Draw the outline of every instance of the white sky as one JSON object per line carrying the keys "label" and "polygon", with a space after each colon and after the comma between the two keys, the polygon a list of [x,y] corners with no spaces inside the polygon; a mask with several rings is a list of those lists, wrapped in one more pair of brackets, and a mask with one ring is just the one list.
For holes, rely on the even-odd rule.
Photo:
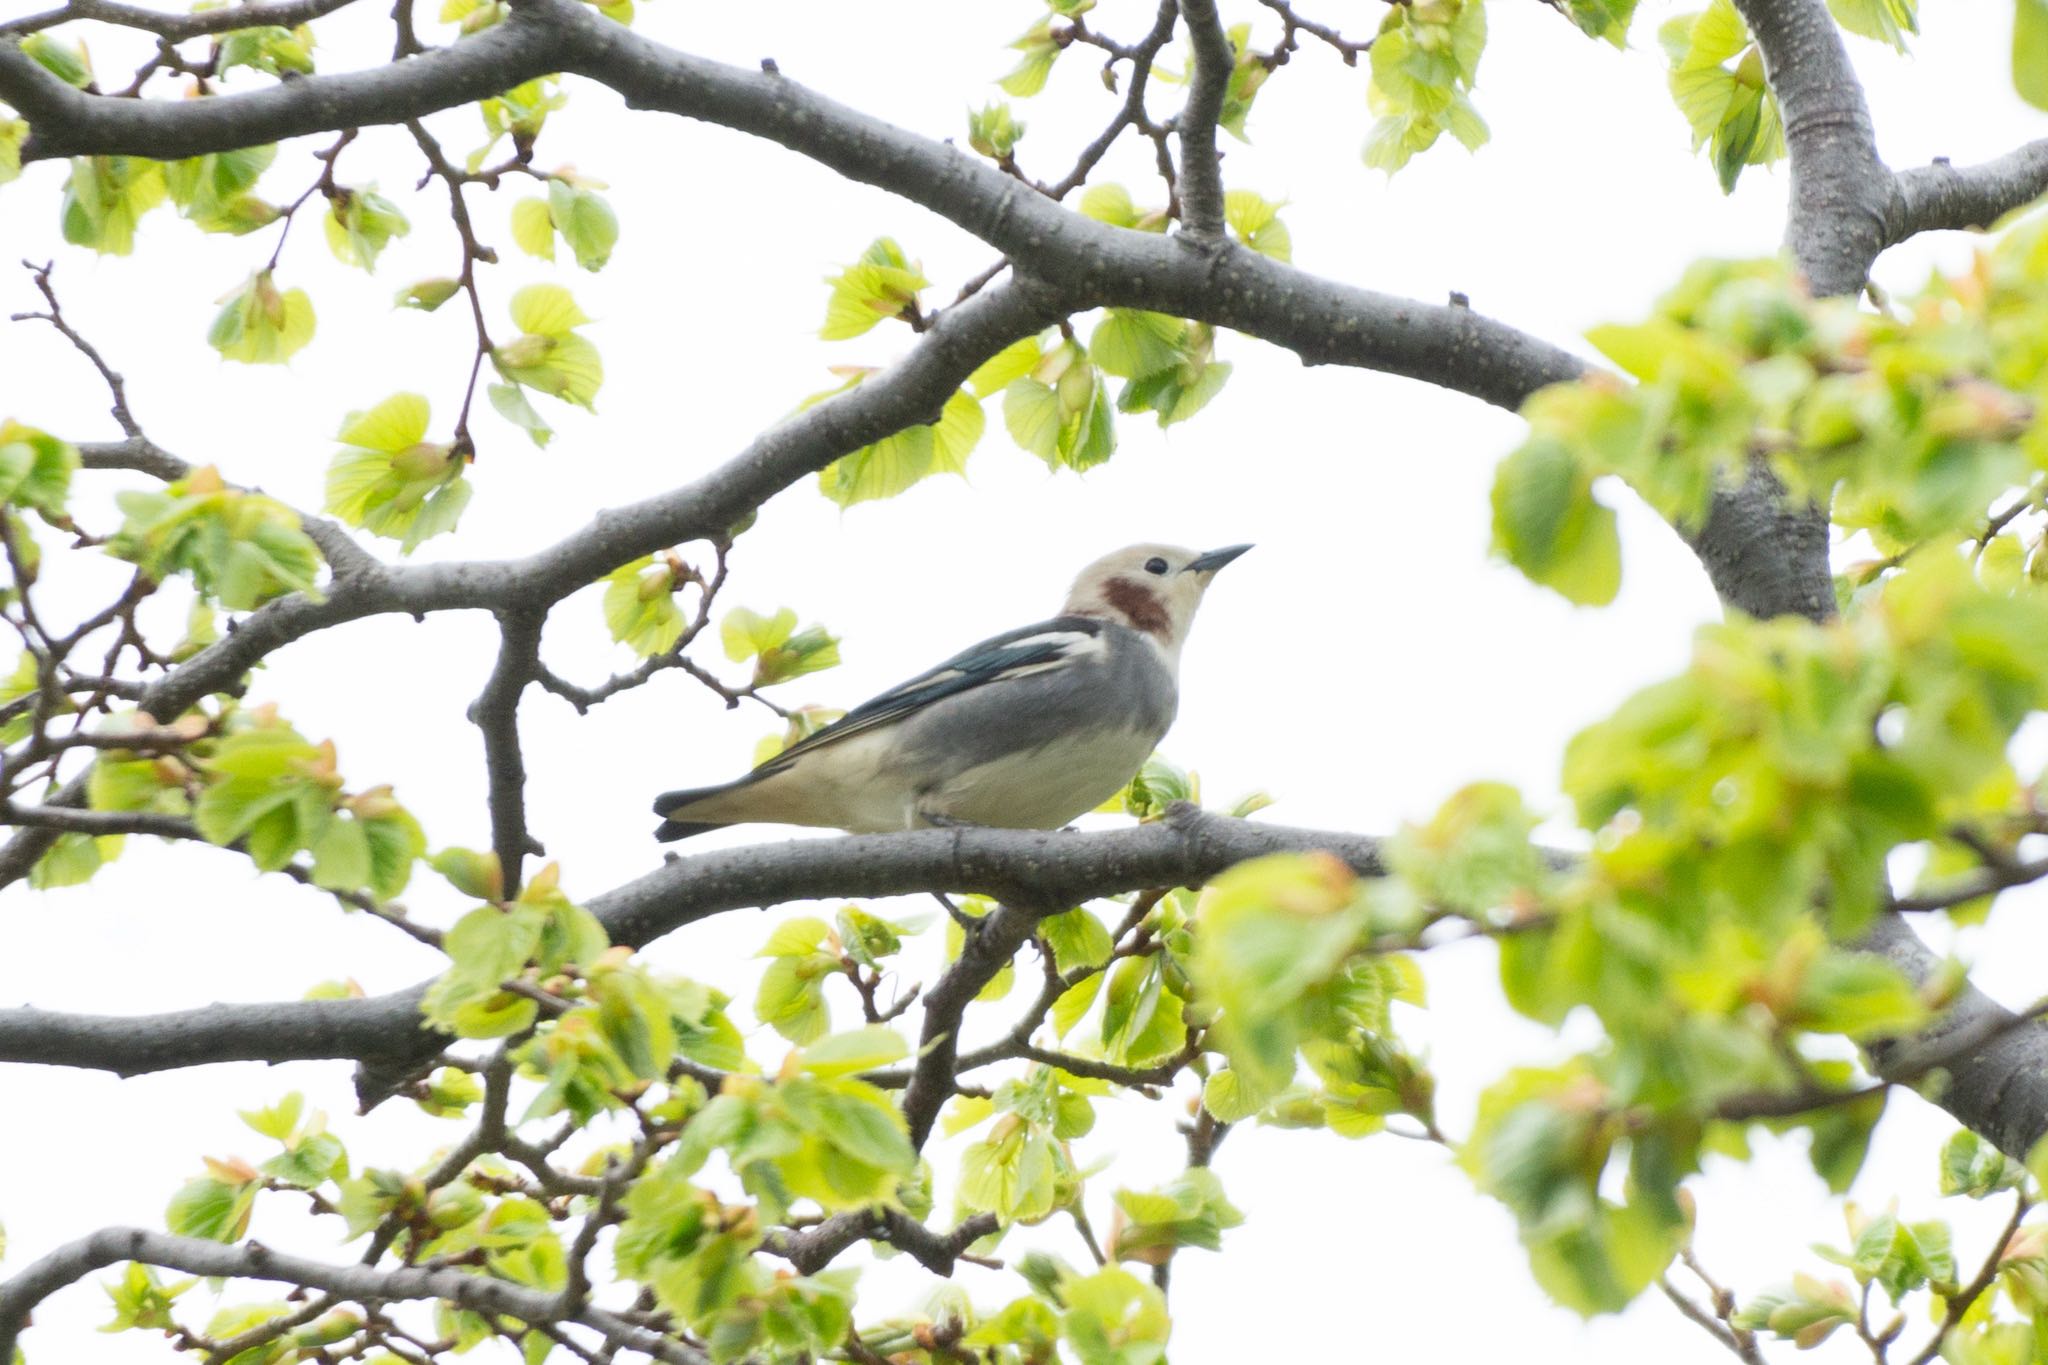
{"label": "white sky", "polygon": [[[782,699],[846,706],[981,635],[1049,614],[1079,564],[1132,540],[1258,544],[1213,589],[1186,657],[1181,718],[1164,751],[1200,769],[1213,802],[1268,789],[1274,821],[1381,832],[1478,777],[1509,779],[1553,809],[1562,742],[1633,689],[1682,665],[1692,629],[1717,611],[1697,564],[1658,521],[1625,506],[1626,585],[1612,608],[1576,611],[1486,559],[1489,478],[1519,423],[1470,399],[1357,370],[1304,369],[1288,354],[1233,335],[1219,349],[1238,369],[1212,408],[1169,433],[1126,418],[1116,459],[1086,477],[1053,476],[1006,441],[996,408],[968,476],[841,513],[804,484],[774,500],[738,548],[726,604],[793,608],[844,636],[844,667],[782,688]],[[517,283],[556,277],[576,290],[608,369],[596,420],[548,405],[560,435],[544,453],[487,413],[466,523],[419,558],[524,553],[612,507],[707,471],[828,379],[827,364],[887,362],[909,339],[897,328],[844,344],[816,341],[828,271],[886,232],[924,263],[940,303],[993,253],[934,216],[739,134],[624,111],[610,94],[580,87],[542,140],[540,157],[610,181],[624,236],[602,276],[530,262],[511,247],[505,214],[524,186],[471,201],[506,263],[487,275],[494,321]],[[1458,289],[1479,309],[1566,345],[1594,321],[1638,316],[1695,256],[1768,253],[1781,232],[1785,174],[1754,169],[1723,199],[1665,92],[1654,30],[1678,5],[1646,3],[1628,53],[1587,41],[1544,5],[1496,4],[1478,99],[1494,141],[1472,156],[1447,143],[1389,181],[1363,168],[1364,79],[1310,43],[1257,100],[1249,147],[1227,142],[1227,181],[1288,201],[1297,264],[1321,274],[1433,302]],[[1506,1214],[1425,1144],[1249,1129],[1231,1135],[1217,1169],[1247,1218],[1218,1255],[1186,1253],[1174,1277],[1177,1358],[1484,1358],[1711,1361],[1722,1352],[1653,1295],[1619,1318],[1583,1325],[1533,1288]],[[278,279],[313,292],[320,335],[287,369],[222,364],[202,340],[217,297],[266,256],[272,239],[205,238],[163,210],[146,222],[135,257],[98,259],[58,242],[56,165],[0,192],[6,257],[52,257],[68,314],[129,374],[134,408],[160,444],[313,507],[341,415],[406,387],[430,394],[445,437],[468,365],[469,325],[459,302],[430,317],[388,311],[392,291],[458,264],[439,186],[411,195],[418,162],[402,132],[371,130],[341,160],[344,184],[380,180],[416,223],[370,281],[332,261],[312,221],[295,228]],[[373,993],[418,981],[439,959],[399,935],[220,853],[132,846],[86,890],[0,895],[0,1003],[120,1013],[297,996],[317,981],[350,975]],[[265,1154],[232,1113],[300,1087],[331,1112],[360,1163],[412,1165],[458,1131],[396,1110],[352,1120],[346,1064],[212,1067],[132,1080],[33,1068],[0,1068],[0,1213],[11,1239],[0,1275],[103,1223],[151,1224],[202,1155]],[[252,700],[276,700],[308,736],[334,738],[352,787],[392,781],[436,844],[488,844],[478,737],[462,716],[489,668],[493,636],[484,617],[372,620],[292,646],[254,679]],[[719,6],[653,0],[641,30],[693,51],[748,65],[770,55],[791,78],[930,136],[956,137],[1011,63],[1002,46],[1040,12],[1033,3]],[[530,693],[524,708],[531,820],[575,894],[592,894],[654,867],[648,796],[738,773],[769,723],[671,674],[579,721],[559,699]],[[1934,3],[1911,59],[1851,39],[1890,162],[1976,161],[2048,132],[2010,93],[2007,4]],[[1841,1225],[1796,1144],[1763,1142],[1749,1167],[1717,1165],[1697,1182],[1702,1258],[1744,1293],[1816,1264],[1803,1248]],[[1478,1089],[1512,1062],[1555,1055],[1560,1042],[1501,1007],[1487,947],[1430,954],[1432,1011],[1408,1023],[1440,1068],[1445,1126],[1462,1133]],[[0,327],[0,412],[84,440],[113,435],[96,378],[41,325]],[[1980,1255],[1988,1225],[1933,1198],[1935,1149],[1953,1126],[1938,1110],[1899,1099],[1857,1195],[1959,1217],[1961,1255]],[[1135,1099],[1078,1145],[1081,1159],[1116,1158],[1089,1198],[1100,1227],[1116,1185],[1151,1186],[1179,1169],[1179,1097],[1154,1109]],[[1054,179],[1111,111],[1086,51],[1063,58],[1047,95],[1019,105],[1027,170]],[[94,1335],[104,1297],[82,1286],[47,1303],[25,1345],[37,1365],[160,1360],[160,1341]],[[665,939],[648,956],[750,998],[766,922],[734,914]],[[1984,986],[2012,1003],[2033,999],[2041,944],[2009,909],[1963,942]],[[544,652],[560,672],[588,683],[627,665],[587,593],[556,611]],[[388,46],[379,5],[322,26],[328,68]],[[1878,274],[1898,289],[1969,249],[1953,234],[1890,253]],[[867,1280],[865,1316],[910,1306],[927,1277],[891,1264]],[[291,1210],[257,1215],[265,1240],[344,1257]],[[464,904],[424,872],[406,901],[423,919],[446,923]],[[1149,148],[1130,148],[1101,172],[1153,200]],[[1090,19],[1120,37],[1143,30],[1150,3],[1107,0]],[[969,1269],[962,1282],[991,1309],[1018,1291],[1015,1279]],[[1310,2],[1303,12],[1364,32],[1379,7]],[[431,121],[457,155],[479,140],[473,111]],[[312,176],[297,150],[263,184],[287,200]],[[1063,1222],[1009,1240],[1083,1256]],[[35,302],[25,274],[0,278],[0,313]],[[689,851],[780,835],[740,830],[695,841]],[[763,1029],[753,1050],[771,1065],[784,1049]]]}

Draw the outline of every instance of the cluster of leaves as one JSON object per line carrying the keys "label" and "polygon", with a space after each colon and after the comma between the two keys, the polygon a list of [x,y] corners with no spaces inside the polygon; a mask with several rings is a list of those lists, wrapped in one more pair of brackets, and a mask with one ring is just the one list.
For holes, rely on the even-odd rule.
{"label": "cluster of leaves", "polygon": [[688,626],[674,596],[686,583],[701,582],[696,573],[671,552],[658,557],[650,555],[627,563],[607,575],[603,609],[611,637],[643,657],[663,656],[679,644]]}
{"label": "cluster of leaves", "polygon": [[721,643],[728,658],[734,663],[755,662],[750,687],[759,688],[839,665],[838,639],[816,624],[798,632],[796,611],[785,607],[766,617],[740,606],[727,612],[720,624]]}
{"label": "cluster of leaves", "polygon": [[1784,1113],[1772,1126],[1806,1128],[1815,1170],[1838,1191],[1855,1175],[1884,1100],[1827,1040],[1891,1036],[1925,1026],[1955,982],[1940,975],[1917,987],[1885,958],[1849,947],[1885,900],[1888,857],[1907,844],[1929,848],[1927,882],[1937,891],[1985,856],[2006,856],[2040,820],[2031,788],[2013,768],[2007,748],[2020,722],[2048,704],[2048,600],[2028,584],[1987,589],[1958,552],[1926,551],[1834,623],[1734,621],[1702,630],[1690,669],[1638,693],[1568,746],[1563,779],[1594,850],[1566,872],[1527,842],[1532,820],[1505,788],[1438,817],[1457,834],[1428,878],[1396,858],[1394,884],[1407,883],[1421,904],[1451,904],[1501,933],[1501,978],[1510,1004],[1547,1024],[1586,1008],[1603,1024],[1604,1042],[1561,1066],[1515,1071],[1489,1090],[1461,1159],[1480,1184],[1516,1212],[1537,1276],[1560,1301],[1585,1311],[1617,1309],[1659,1273],[1689,1229],[1678,1186],[1709,1150],[1743,1154],[1746,1114]]}
{"label": "cluster of leaves", "polygon": [[399,540],[406,554],[433,536],[454,530],[473,490],[464,476],[467,458],[451,444],[426,442],[432,412],[426,397],[403,392],[346,418],[337,437],[346,446],[332,458],[327,476],[325,509],[350,524]]}
{"label": "cluster of leaves", "polygon": [[[66,506],[72,477],[80,463],[75,448],[50,434],[9,419],[0,421],[0,505],[8,509],[7,515],[13,516],[15,509],[35,511],[44,520],[61,525],[66,521]],[[23,536],[22,546],[29,543]]]}
{"label": "cluster of leaves", "polygon": [[[1430,0],[1424,4],[1390,6],[1372,45],[1369,104],[1377,118],[1364,149],[1365,164],[1391,173],[1434,144],[1446,130],[1469,150],[1481,145],[1490,133],[1469,98],[1486,40],[1485,8],[1479,0]],[[1618,40],[1625,37],[1626,21],[1621,22]]]}
{"label": "cluster of leaves", "polygon": [[1707,146],[1723,192],[1732,192],[1744,166],[1772,163],[1785,157],[1784,130],[1776,96],[1766,84],[1762,54],[1731,0],[1714,0],[1706,11],[1674,17],[1662,26],[1658,35],[1670,64],[1669,87],[1692,132],[1694,151]]}
{"label": "cluster of leaves", "polygon": [[492,396],[500,411],[538,435],[545,427],[536,416],[529,421],[506,410],[526,406],[518,390],[526,387],[590,410],[603,378],[602,361],[596,348],[575,329],[590,321],[563,286],[537,283],[517,291],[510,302],[510,317],[522,336],[491,350],[491,361],[506,385],[493,387]]}
{"label": "cluster of leaves", "polygon": [[512,232],[516,243],[529,254],[553,261],[557,235],[569,248],[580,268],[597,272],[607,264],[619,236],[618,219],[608,203],[590,182],[559,174],[549,179],[546,198],[526,197],[515,203],[512,213]]}
{"label": "cluster of leaves", "polygon": [[[1943,1218],[1906,1222],[1894,1207],[1874,1215],[1852,1203],[1844,1207],[1849,1241],[1846,1247],[1815,1246],[1817,1255],[1849,1272],[1849,1281],[1796,1273],[1787,1285],[1759,1294],[1730,1319],[1736,1328],[1768,1334],[1810,1350],[1844,1327],[1889,1342],[1908,1322],[1908,1297],[1931,1294],[1942,1333],[1943,1359],[1993,1362],[2035,1360],[2048,1306],[2048,1224],[2024,1222],[2039,1198],[2043,1168],[2038,1156],[2024,1165],[2007,1157],[1974,1133],[1959,1130],[1940,1151],[1940,1194],[1980,1201],[2010,1192],[2016,1196],[2008,1237],[1993,1245],[1976,1278],[1959,1266],[1951,1224]],[[1875,1322],[1869,1314],[1874,1291],[1895,1309],[1890,1322]]]}
{"label": "cluster of leaves", "polygon": [[217,844],[239,846],[263,870],[282,869],[302,852],[310,855],[309,881],[328,890],[369,893],[382,900],[397,896],[409,882],[413,863],[425,853],[425,839],[418,824],[384,785],[349,795],[337,770],[334,745],[310,742],[267,707],[227,707],[214,718],[195,711],[170,727],[191,740],[176,751],[150,755],[110,747],[93,766],[87,778],[88,803],[94,810],[190,816],[200,835]]}
{"label": "cluster of leaves", "polygon": [[[1533,579],[1582,604],[1611,601],[1621,576],[1613,513],[1592,494],[1594,479],[1618,475],[1665,517],[1681,525],[1700,525],[1715,492],[1740,480],[1760,458],[1794,496],[1830,506],[1837,527],[1867,534],[1885,559],[1865,568],[1864,580],[1920,545],[1976,531],[1993,499],[2010,487],[2037,488],[2048,465],[2048,440],[2034,417],[2048,391],[2041,306],[2048,297],[2048,221],[2016,228],[1955,278],[1938,278],[1902,312],[1866,313],[1847,300],[1811,300],[1781,262],[1708,262],[1694,267],[1644,323],[1595,327],[1588,339],[1637,382],[1632,385],[1602,374],[1538,391],[1525,406],[1530,436],[1500,467],[1493,494],[1495,549]],[[1994,553],[1994,561],[2025,549],[2016,541]]]}
{"label": "cluster of leaves", "polygon": [[215,467],[205,466],[159,490],[126,490],[115,497],[125,521],[107,542],[108,553],[135,564],[151,578],[161,581],[186,573],[201,594],[232,610],[249,610],[274,597],[295,591],[318,597],[315,580],[321,565],[319,553],[291,509],[263,495],[228,487]]}

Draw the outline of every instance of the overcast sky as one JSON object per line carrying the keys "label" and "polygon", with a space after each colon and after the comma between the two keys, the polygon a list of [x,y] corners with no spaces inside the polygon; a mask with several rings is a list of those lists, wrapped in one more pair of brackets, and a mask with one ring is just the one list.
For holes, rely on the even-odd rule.
{"label": "overcast sky", "polygon": [[[1613,607],[1577,611],[1487,559],[1488,483],[1520,424],[1472,399],[1356,370],[1303,368],[1290,353],[1226,335],[1234,376],[1207,412],[1170,432],[1125,418],[1115,459],[1087,476],[1052,475],[1004,437],[996,408],[968,473],[841,513],[805,482],[773,500],[736,550],[726,605],[793,609],[843,636],[844,667],[782,687],[782,700],[847,706],[985,634],[1050,615],[1080,564],[1133,540],[1259,547],[1217,579],[1185,655],[1180,719],[1164,752],[1199,769],[1212,802],[1268,790],[1272,821],[1377,832],[1424,815],[1466,781],[1504,778],[1553,812],[1562,743],[1636,687],[1676,670],[1716,605],[1690,553],[1622,491],[1626,584]],[[829,272],[886,232],[926,266],[937,303],[994,255],[945,221],[740,134],[626,111],[610,94],[577,85],[538,157],[607,181],[624,230],[612,264],[597,277],[520,257],[505,225],[520,186],[472,202],[505,264],[486,275],[495,318],[518,283],[560,278],[592,316],[607,375],[595,418],[548,405],[560,435],[544,452],[492,416],[480,418],[475,498],[458,536],[430,542],[418,559],[522,554],[619,505],[712,469],[847,363],[887,363],[909,340],[899,327],[840,344],[817,341]],[[1460,290],[1480,310],[1571,347],[1593,322],[1637,316],[1697,256],[1768,254],[1782,231],[1786,175],[1753,168],[1725,199],[1666,93],[1655,27],[1684,6],[1646,3],[1626,53],[1587,40],[1543,4],[1497,3],[1477,99],[1494,139],[1474,155],[1447,143],[1390,180],[1363,167],[1364,78],[1310,43],[1257,100],[1248,146],[1226,141],[1228,182],[1285,201],[1297,265],[1432,303]],[[1177,1359],[1479,1358],[1710,1361],[1721,1350],[1653,1295],[1619,1318],[1583,1325],[1533,1288],[1508,1217],[1426,1144],[1250,1129],[1231,1134],[1217,1169],[1247,1219],[1218,1254],[1186,1253],[1173,1280]],[[265,258],[272,238],[205,238],[163,209],[145,222],[134,257],[95,259],[57,236],[58,165],[0,191],[4,257],[52,258],[67,311],[128,375],[134,408],[156,441],[301,506],[315,507],[341,415],[405,388],[429,394],[444,438],[469,364],[464,310],[392,315],[391,292],[459,264],[439,187],[413,195],[418,160],[403,132],[368,130],[339,164],[343,183],[380,182],[416,223],[369,280],[333,261],[311,221],[295,228],[277,277],[313,293],[320,332],[287,368],[227,365],[203,343],[214,300]],[[0,1003],[118,1013],[292,997],[331,977],[383,992],[433,972],[436,954],[224,853],[140,842],[84,890],[0,895]],[[459,1128],[388,1109],[353,1120],[344,1064],[212,1067],[137,1079],[0,1067],[0,1275],[104,1223],[160,1224],[164,1202],[206,1155],[265,1154],[233,1114],[299,1087],[331,1112],[360,1164],[415,1165]],[[494,633],[480,616],[372,619],[292,646],[251,685],[313,738],[333,737],[352,789],[390,781],[439,845],[488,845],[479,739],[462,715],[489,670]],[[792,79],[929,136],[959,139],[1039,8],[1030,2],[711,5],[649,0],[639,27],[689,50],[747,65],[771,55]],[[591,895],[654,867],[649,795],[736,775],[771,722],[672,673],[580,720],[556,697],[525,699],[531,819],[572,894]],[[1888,161],[1981,160],[2048,131],[2010,92],[2007,2],[1936,0],[1911,58],[1851,38]],[[1744,1293],[1816,1265],[1803,1248],[1841,1228],[1798,1143],[1763,1141],[1749,1166],[1716,1164],[1697,1182],[1702,1258]],[[1464,1132],[1479,1088],[1514,1061],[1558,1055],[1565,1042],[1506,1013],[1482,944],[1428,955],[1432,1009],[1402,1022],[1440,1068],[1446,1129]],[[83,440],[114,435],[95,376],[43,326],[0,327],[0,413]],[[1959,1217],[1961,1256],[1979,1256],[1989,1225],[1933,1198],[1936,1148],[1954,1125],[1936,1110],[1897,1098],[1857,1197]],[[1082,1161],[1115,1158],[1089,1197],[1102,1226],[1113,1187],[1157,1185],[1180,1167],[1181,1092],[1157,1105],[1133,1098],[1078,1146]],[[1046,95],[1020,104],[1025,168],[1055,179],[1112,109],[1087,52],[1063,58]],[[159,1360],[160,1341],[94,1335],[104,1296],[83,1285],[48,1302],[24,1345],[37,1365]],[[732,914],[662,940],[648,957],[751,998],[768,919]],[[2012,1004],[2034,999],[2042,943],[2010,905],[1962,944],[1985,987]],[[556,670],[587,684],[629,664],[587,592],[555,612],[544,653]],[[380,5],[324,23],[323,70],[371,60],[388,44]],[[1972,248],[1952,234],[1890,252],[1878,276],[1900,290]],[[911,1307],[927,1278],[892,1264],[870,1273],[862,1315]],[[271,1208],[254,1230],[268,1241],[346,1257],[292,1208]],[[422,919],[447,923],[465,904],[424,870],[406,901]],[[1149,149],[1132,148],[1097,172],[1153,202]],[[281,157],[262,188],[288,201],[313,175],[303,147]],[[1090,22],[1131,37],[1154,6],[1105,0]],[[1309,0],[1302,11],[1362,33],[1378,6]],[[1014,1278],[968,1268],[961,1281],[991,1309],[1021,1290]],[[456,154],[481,141],[473,108],[430,121]],[[1063,1221],[1007,1240],[1084,1256]],[[35,302],[26,274],[0,275],[0,314]],[[743,829],[702,838],[690,851],[783,835]],[[772,1066],[784,1046],[759,1029],[753,1052]],[[957,1165],[957,1142],[933,1150],[943,1180]]]}

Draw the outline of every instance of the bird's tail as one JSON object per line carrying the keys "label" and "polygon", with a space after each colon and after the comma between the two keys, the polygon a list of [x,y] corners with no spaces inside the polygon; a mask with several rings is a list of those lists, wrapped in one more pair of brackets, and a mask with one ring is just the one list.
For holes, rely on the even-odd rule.
{"label": "bird's tail", "polygon": [[656,839],[665,842],[683,839],[731,824],[788,818],[777,810],[774,787],[763,782],[765,777],[774,775],[755,772],[726,784],[664,793],[653,802],[653,811],[663,819],[655,832]]}

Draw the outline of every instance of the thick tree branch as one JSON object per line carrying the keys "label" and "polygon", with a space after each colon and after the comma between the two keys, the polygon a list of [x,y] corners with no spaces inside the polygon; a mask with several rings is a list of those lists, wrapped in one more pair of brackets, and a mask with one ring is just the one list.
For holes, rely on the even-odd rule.
{"label": "thick tree branch", "polygon": [[1194,58],[1188,96],[1176,126],[1181,153],[1180,198],[1183,231],[1197,240],[1220,240],[1224,232],[1225,203],[1216,133],[1234,62],[1231,44],[1224,31],[1213,0],[1180,0],[1180,9],[1188,24]]}
{"label": "thick tree branch", "polygon": [[1789,614],[1820,622],[1834,615],[1835,605],[1829,557],[1829,522],[1825,508],[1787,503],[1782,485],[1761,461],[1757,461],[1740,487],[1717,492],[1706,524],[1688,538],[1722,601],[1759,620]]}
{"label": "thick tree branch", "polygon": [[[1918,1082],[1932,1070],[1935,1078],[1921,1087],[1937,1105],[2014,1157],[2022,1160],[2048,1131],[2048,1041],[2048,1028],[2020,1019],[1967,982],[1945,1015],[1932,1029],[1911,1038],[1875,1043],[1867,1049],[1877,1073],[1886,1079],[1905,1078]],[[1863,944],[1887,957],[1917,983],[1943,970],[1944,962],[1927,948],[1907,922],[1896,914],[1879,915]]]}
{"label": "thick tree branch", "polygon": [[[942,889],[1065,908],[1096,896],[1155,886],[1198,884],[1237,862],[1274,851],[1328,850],[1366,876],[1380,873],[1379,840],[1362,835],[1298,829],[1236,820],[1187,808],[1160,822],[1101,833],[978,830],[938,830],[762,844],[676,859],[632,882],[584,902],[616,942],[637,946],[717,913],[812,898],[882,896]],[[424,1030],[417,1015],[424,986],[368,999],[234,1004],[153,1016],[90,1016],[26,1009],[0,1010],[0,1060],[105,1069],[125,1075],[226,1061],[349,1058],[385,1066],[430,1059],[445,1040]]]}
{"label": "thick tree branch", "polygon": [[384,1268],[361,1264],[334,1265],[276,1252],[254,1241],[231,1245],[133,1228],[107,1228],[56,1249],[0,1286],[0,1359],[11,1359],[17,1337],[34,1307],[51,1294],[97,1270],[130,1260],[194,1275],[279,1281],[369,1303],[411,1300],[445,1300],[474,1311],[517,1319],[528,1323],[573,1321],[595,1330],[613,1345],[681,1365],[703,1365],[703,1354],[659,1333],[633,1324],[608,1311],[589,1307],[570,1316],[558,1296],[518,1286],[508,1281],[452,1269]]}
{"label": "thick tree branch", "polygon": [[1976,166],[1956,167],[1944,160],[1896,174],[1897,202],[1887,240],[1892,244],[1924,231],[1988,228],[2008,213],[2048,194],[2048,138],[2029,143],[2006,155]]}
{"label": "thick tree branch", "polygon": [[[374,70],[307,77],[248,92],[190,100],[127,99],[83,93],[49,73],[13,43],[0,41],[0,96],[31,122],[31,135],[22,149],[23,161],[110,151],[169,160],[312,133],[397,122],[493,95],[552,69],[555,26],[523,5],[506,20],[473,38]],[[239,12],[225,9],[191,17],[235,16]]]}
{"label": "thick tree branch", "polygon": [[922,1148],[944,1104],[954,1093],[960,1027],[967,1007],[1028,940],[1042,917],[1070,907],[1069,902],[1036,893],[1026,903],[1031,910],[1004,900],[967,930],[960,956],[923,996],[923,1016],[917,1058],[901,1102],[913,1145]]}
{"label": "thick tree branch", "polygon": [[1887,229],[1893,182],[1877,151],[1870,114],[1837,25],[1823,0],[1734,0],[1764,56],[1767,78],[1780,103],[1791,167],[1791,199],[1786,240],[1796,262],[1817,297],[1849,295],[1862,289],[1872,262],[1890,238]]}
{"label": "thick tree branch", "polygon": [[24,156],[117,151],[168,159],[367,123],[399,122],[474,99],[559,67],[611,87],[632,105],[697,118],[772,140],[855,180],[879,186],[931,209],[1004,252],[1021,271],[1056,284],[1073,309],[1106,304],[1148,308],[1232,327],[1294,350],[1309,362],[1359,365],[1422,380],[1516,409],[1533,389],[1581,374],[1584,365],[1569,353],[1462,308],[1428,305],[1333,283],[1227,244],[1212,261],[1169,238],[1111,227],[1069,211],[1021,181],[948,144],[932,141],[820,96],[779,74],[741,69],[665,48],[566,0],[524,0],[512,19],[473,39],[377,71],[307,77],[261,91],[182,101],[114,100],[75,92],[11,47],[0,43],[0,96],[24,111],[38,130]]}

